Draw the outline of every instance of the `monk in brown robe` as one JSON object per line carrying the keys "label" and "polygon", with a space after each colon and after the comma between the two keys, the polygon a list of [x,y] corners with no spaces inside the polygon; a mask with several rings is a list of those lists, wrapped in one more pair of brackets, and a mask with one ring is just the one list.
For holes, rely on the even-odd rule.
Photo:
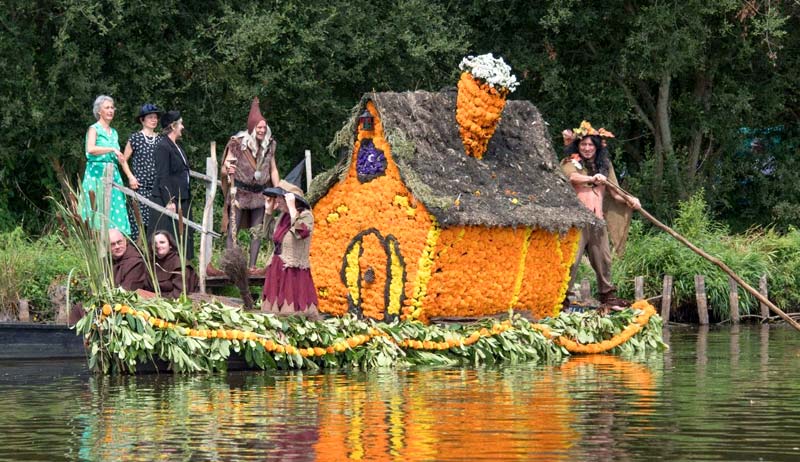
{"label": "monk in brown robe", "polygon": [[[154,258],[153,265],[161,297],[173,299],[177,299],[184,293],[189,294],[199,291],[199,279],[192,266],[187,263],[182,272],[180,256],[177,251],[178,247],[174,238],[168,231],[157,231],[153,234],[151,243],[152,253]],[[155,292],[156,288],[152,286],[152,281],[148,280],[147,290]]]}
{"label": "monk in brown robe", "polygon": [[[232,223],[229,223],[231,214],[230,207],[235,204],[236,229],[252,228],[262,225],[265,213],[262,192],[265,188],[277,185],[280,179],[275,160],[276,142],[272,137],[270,128],[260,111],[258,98],[254,98],[251,104],[246,131],[239,132],[230,139],[225,149],[222,168],[223,189],[225,200],[222,217],[222,228],[228,234],[226,243],[228,248],[233,247]],[[254,270],[260,246],[260,236],[254,235],[250,241],[249,267]],[[228,175],[232,176],[235,189],[235,197],[231,197]]]}
{"label": "monk in brown robe", "polygon": [[126,237],[118,229],[109,229],[109,239],[113,265],[113,276],[115,286],[124,288],[129,291],[145,288],[149,279],[145,263],[140,253],[133,245],[129,245]]}

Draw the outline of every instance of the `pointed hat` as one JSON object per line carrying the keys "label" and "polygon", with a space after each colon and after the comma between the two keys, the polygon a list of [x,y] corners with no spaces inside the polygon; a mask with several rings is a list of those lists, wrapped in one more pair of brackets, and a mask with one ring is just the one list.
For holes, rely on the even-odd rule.
{"label": "pointed hat", "polygon": [[266,121],[266,120],[261,113],[259,106],[259,101],[258,97],[254,97],[253,101],[252,101],[248,118],[247,125],[247,132],[251,134],[260,121]]}

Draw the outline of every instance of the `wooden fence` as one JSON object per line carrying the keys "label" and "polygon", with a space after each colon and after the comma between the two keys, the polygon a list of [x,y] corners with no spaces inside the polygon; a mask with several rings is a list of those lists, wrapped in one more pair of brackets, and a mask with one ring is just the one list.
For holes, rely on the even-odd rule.
{"label": "wooden fence", "polygon": [[[698,317],[698,324],[703,325],[709,325],[709,311],[708,300],[705,285],[705,277],[701,275],[695,275],[695,293]],[[660,313],[665,323],[669,321],[673,295],[673,276],[665,275],[663,279],[662,291],[660,295],[648,298],[650,300],[661,299],[661,306]],[[739,288],[737,282],[729,276],[729,305],[730,321],[734,324],[740,324],[739,297]],[[639,300],[645,299],[644,288],[644,276],[637,276],[634,280],[634,299]],[[591,288],[590,280],[584,278],[581,282],[581,300],[590,300]],[[762,275],[759,280],[759,292],[768,299],[768,292],[767,275]],[[764,303],[760,301],[760,317],[763,321],[769,319],[770,315],[769,307]]]}

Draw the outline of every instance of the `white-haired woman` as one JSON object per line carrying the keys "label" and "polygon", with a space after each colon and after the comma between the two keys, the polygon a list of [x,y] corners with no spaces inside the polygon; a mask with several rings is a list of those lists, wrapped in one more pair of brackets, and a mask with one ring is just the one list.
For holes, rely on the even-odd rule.
{"label": "white-haired woman", "polygon": [[[115,114],[114,100],[106,95],[100,95],[94,101],[93,112],[97,122],[88,128],[85,139],[85,152],[87,163],[82,185],[83,190],[82,217],[89,220],[91,226],[99,229],[102,225],[102,215],[98,213],[104,207],[105,201],[102,181],[106,166],[110,164],[113,168],[113,181],[122,185],[122,178],[120,174],[120,166],[128,173],[129,169],[120,148],[117,131],[110,126]],[[108,221],[108,227],[119,230],[128,236],[130,233],[125,197],[122,192],[112,188],[110,200],[110,208],[105,211]]]}

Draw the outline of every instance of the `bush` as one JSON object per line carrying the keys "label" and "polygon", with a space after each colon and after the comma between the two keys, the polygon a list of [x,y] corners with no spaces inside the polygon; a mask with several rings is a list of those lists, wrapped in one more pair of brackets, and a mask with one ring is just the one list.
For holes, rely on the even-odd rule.
{"label": "bush", "polygon": [[[770,297],[779,307],[796,308],[800,303],[800,281],[796,276],[800,267],[800,233],[795,228],[782,235],[771,229],[752,229],[743,234],[730,235],[727,227],[712,220],[702,190],[680,205],[674,224],[674,229],[707,253],[721,260],[750,285],[757,288],[760,275],[767,274],[771,289]],[[694,276],[698,274],[704,275],[709,306],[717,319],[728,319],[728,276],[719,268],[661,230],[647,229],[641,221],[633,220],[625,256],[614,261],[612,276],[621,296],[633,298],[635,276],[645,276],[645,294],[661,294],[664,274],[673,275],[673,303],[677,306],[696,306]],[[740,288],[740,311],[744,314],[757,312],[759,308],[758,300]]]}
{"label": "bush", "polygon": [[0,233],[0,272],[3,276],[0,280],[0,310],[7,316],[16,317],[18,299],[28,299],[31,319],[35,321],[49,321],[54,319],[55,313],[49,298],[48,290],[52,283],[65,283],[68,276],[73,269],[73,288],[77,288],[80,280],[79,273],[81,266],[78,257],[66,248],[56,235],[47,235],[37,240],[31,240],[19,227],[10,232]]}

